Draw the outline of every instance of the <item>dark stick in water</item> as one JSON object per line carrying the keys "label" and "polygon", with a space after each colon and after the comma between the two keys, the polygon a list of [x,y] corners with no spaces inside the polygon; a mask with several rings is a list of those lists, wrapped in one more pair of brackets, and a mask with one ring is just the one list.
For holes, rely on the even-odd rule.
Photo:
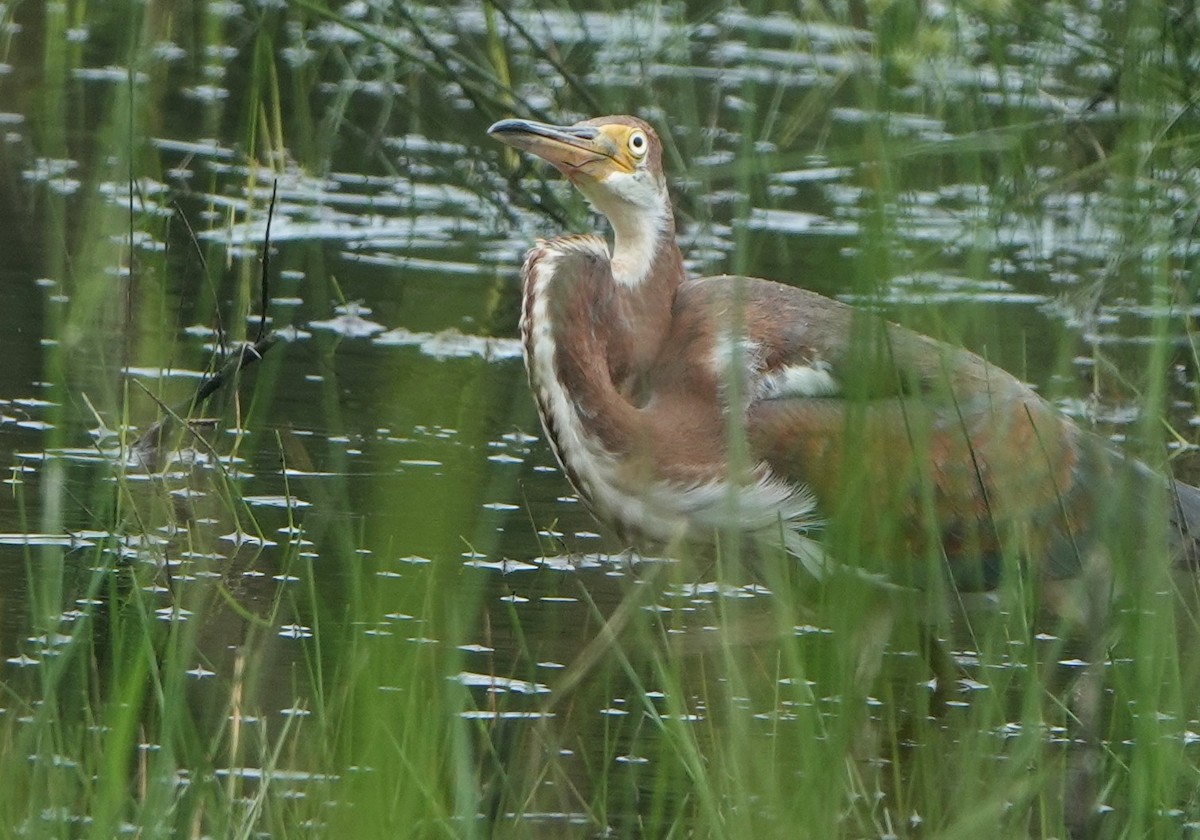
{"label": "dark stick in water", "polygon": [[246,368],[258,362],[281,337],[277,331],[266,332],[267,307],[270,299],[269,286],[270,234],[277,194],[277,181],[272,190],[262,251],[260,281],[260,315],[257,333],[253,342],[244,344],[239,351],[229,357],[217,372],[203,381],[191,398],[171,408],[164,407],[164,413],[134,443],[132,451],[147,469],[155,469],[161,453],[163,433],[171,422],[177,420],[185,425],[190,425],[192,412]]}

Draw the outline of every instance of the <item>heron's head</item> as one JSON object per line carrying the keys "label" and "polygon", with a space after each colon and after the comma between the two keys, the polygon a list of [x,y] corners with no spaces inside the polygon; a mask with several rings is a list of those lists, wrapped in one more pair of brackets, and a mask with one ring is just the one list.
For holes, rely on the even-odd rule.
{"label": "heron's head", "polygon": [[661,227],[663,216],[670,211],[662,165],[662,148],[659,138],[647,123],[632,116],[608,116],[588,120],[569,126],[555,126],[527,120],[509,119],[494,123],[488,133],[505,144],[528,151],[547,161],[569,179],[619,231],[627,221]]}

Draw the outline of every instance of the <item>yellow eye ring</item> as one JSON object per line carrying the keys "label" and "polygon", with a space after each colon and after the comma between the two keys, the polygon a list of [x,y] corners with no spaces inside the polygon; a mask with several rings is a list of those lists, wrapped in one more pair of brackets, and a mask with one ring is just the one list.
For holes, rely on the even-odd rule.
{"label": "yellow eye ring", "polygon": [[627,143],[629,150],[634,156],[639,158],[644,156],[648,149],[648,140],[645,133],[639,129],[634,129],[630,134],[628,138]]}

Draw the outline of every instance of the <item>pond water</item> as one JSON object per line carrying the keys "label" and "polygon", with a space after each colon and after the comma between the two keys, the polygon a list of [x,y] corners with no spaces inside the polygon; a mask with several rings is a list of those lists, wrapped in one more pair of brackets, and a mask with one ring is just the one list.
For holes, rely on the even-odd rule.
{"label": "pond water", "polygon": [[[702,658],[714,621],[743,622],[742,643],[769,662],[778,630],[760,630],[774,593],[757,574],[720,583],[624,551],[578,504],[541,435],[516,342],[520,260],[535,237],[601,226],[547,168],[514,159],[484,132],[506,109],[562,122],[606,112],[636,112],[662,132],[690,270],[767,276],[860,304],[973,349],[1035,384],[1069,412],[1121,442],[1143,419],[1141,394],[1165,380],[1177,474],[1194,476],[1194,361],[1188,343],[1197,253],[1194,164],[1118,165],[1134,105],[1111,96],[1111,61],[1100,45],[1114,23],[1087,4],[1053,5],[1058,42],[1027,39],[1028,20],[933,3],[924,16],[857,27],[839,15],[673,3],[618,11],[350,3],[331,16],[306,3],[195,3],[175,17],[149,2],[134,21],[72,3],[0,5],[0,336],[0,441],[10,466],[0,501],[0,676],[10,717],[38,697],[60,648],[111,631],[102,609],[131,586],[149,592],[162,623],[194,626],[185,671],[199,716],[224,721],[229,684],[246,682],[246,715],[303,722],[323,696],[314,668],[322,635],[441,648],[472,702],[464,718],[520,728],[577,717],[575,782],[586,786],[595,761],[616,764],[634,780],[655,749],[643,712],[613,661],[583,710],[545,702],[566,680],[588,680],[589,645],[622,609],[653,617],[694,661]],[[227,350],[259,330],[261,258],[269,235],[266,325],[284,338],[198,415],[214,421],[173,435],[150,471],[128,449],[166,406],[182,405]],[[840,698],[787,678],[736,695],[767,727],[814,703],[836,718]],[[595,831],[606,819],[566,803],[525,815],[559,830]],[[674,698],[641,685],[662,716],[707,721],[706,693]],[[817,659],[834,628],[796,617],[792,634]],[[972,671],[974,650],[954,645],[967,672],[951,703],[964,707],[989,677]],[[317,771],[297,757],[289,784],[300,797]],[[924,677],[916,665],[900,667],[908,704]],[[488,81],[498,43],[511,93]],[[216,770],[249,781],[262,767],[235,763]],[[615,826],[637,809],[632,794],[607,821]],[[886,656],[915,661],[912,644],[895,643]]]}

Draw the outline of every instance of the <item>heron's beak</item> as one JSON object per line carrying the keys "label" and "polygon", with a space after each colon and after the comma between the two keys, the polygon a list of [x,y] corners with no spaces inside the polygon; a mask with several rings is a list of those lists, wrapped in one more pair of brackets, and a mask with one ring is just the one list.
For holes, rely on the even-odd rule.
{"label": "heron's beak", "polygon": [[488,134],[507,145],[530,152],[545,160],[569,178],[573,179],[582,174],[601,180],[614,171],[632,172],[632,167],[619,152],[620,148],[609,134],[599,127],[589,125],[557,126],[521,119],[508,119],[497,122],[488,129]]}

